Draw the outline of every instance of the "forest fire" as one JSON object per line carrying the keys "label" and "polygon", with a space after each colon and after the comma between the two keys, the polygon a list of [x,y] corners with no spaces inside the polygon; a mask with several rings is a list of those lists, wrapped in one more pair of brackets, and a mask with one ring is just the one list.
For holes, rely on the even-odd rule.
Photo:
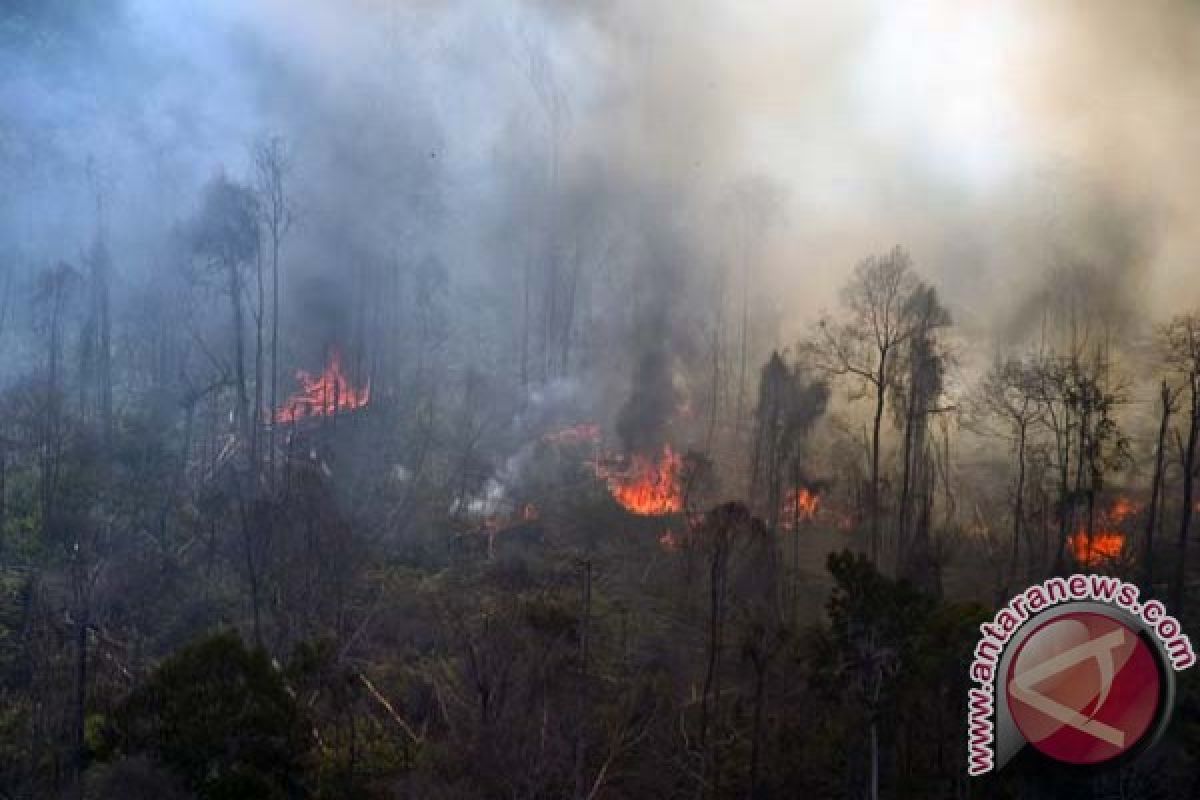
{"label": "forest fire", "polygon": [[1069,541],[1073,556],[1078,564],[1093,567],[1118,558],[1122,555],[1127,537],[1119,528],[1131,517],[1141,510],[1140,505],[1126,497],[1118,497],[1107,510],[1097,514],[1092,535],[1088,536],[1086,520],[1082,522],[1076,531],[1070,536]]}
{"label": "forest fire", "polygon": [[318,376],[303,370],[296,371],[296,379],[302,388],[285,401],[284,405],[274,412],[274,422],[288,424],[310,417],[327,416],[364,407],[369,403],[370,387],[369,383],[360,389],[353,386],[342,370],[340,353],[334,350],[326,367]]}
{"label": "forest fire", "polygon": [[633,456],[627,469],[619,470],[597,464],[595,468],[597,476],[605,480],[614,499],[623,507],[632,513],[645,516],[654,516],[677,513],[683,510],[682,479],[683,458],[668,445],[664,445],[661,456],[657,459],[638,454]]}

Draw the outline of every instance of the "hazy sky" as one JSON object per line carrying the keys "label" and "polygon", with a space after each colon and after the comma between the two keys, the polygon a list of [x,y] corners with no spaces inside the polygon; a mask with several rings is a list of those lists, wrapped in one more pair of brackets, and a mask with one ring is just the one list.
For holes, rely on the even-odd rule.
{"label": "hazy sky", "polygon": [[[54,2],[49,12],[9,16],[0,61],[0,159],[11,190],[0,203],[0,222],[20,240],[22,252],[77,251],[90,235],[89,159],[109,181],[114,237],[135,246],[153,226],[190,213],[202,182],[219,170],[244,174],[249,143],[265,133],[281,133],[295,144],[307,217],[304,251],[312,269],[333,269],[328,253],[416,248],[437,252],[466,283],[496,267],[496,228],[520,203],[526,175],[544,167],[556,142],[562,180],[620,210],[653,204],[652,219],[688,242],[688,258],[748,270],[791,336],[827,304],[857,258],[900,244],[910,247],[920,271],[939,283],[961,322],[1009,336],[1041,274],[1055,263],[1090,262],[1133,304],[1171,311],[1200,300],[1195,176],[1200,174],[1200,5],[1193,2],[1047,2],[727,0],[688,3],[639,0],[303,0],[184,2],[127,0],[80,13]],[[734,224],[748,186],[762,207],[747,235]]]}

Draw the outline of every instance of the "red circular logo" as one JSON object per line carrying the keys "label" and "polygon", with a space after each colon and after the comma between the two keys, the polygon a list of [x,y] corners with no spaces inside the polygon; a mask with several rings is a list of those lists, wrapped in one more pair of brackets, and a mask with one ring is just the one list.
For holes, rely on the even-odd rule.
{"label": "red circular logo", "polygon": [[1099,612],[1073,612],[1054,618],[1033,631],[1021,645],[1009,667],[1006,685],[1009,708],[1014,722],[1025,739],[1044,755],[1069,764],[1088,765],[1111,760],[1135,748],[1150,730],[1159,713],[1162,680],[1155,654],[1137,633],[1117,619]]}

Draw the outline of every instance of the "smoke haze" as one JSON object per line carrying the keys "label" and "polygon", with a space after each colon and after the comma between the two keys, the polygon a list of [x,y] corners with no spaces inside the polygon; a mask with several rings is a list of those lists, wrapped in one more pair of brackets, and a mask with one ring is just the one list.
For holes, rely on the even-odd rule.
{"label": "smoke haze", "polygon": [[[3,26],[0,139],[4,263],[19,275],[85,250],[101,217],[111,237],[121,280],[134,287],[164,268],[172,227],[196,212],[201,187],[216,173],[249,176],[254,141],[280,135],[291,145],[298,213],[285,291],[322,318],[352,301],[354,265],[432,263],[445,272],[447,292],[476,308],[446,328],[457,332],[445,345],[476,361],[519,346],[504,323],[519,299],[522,264],[552,260],[580,263],[585,312],[568,321],[543,311],[544,338],[565,324],[592,343],[594,367],[647,329],[629,297],[660,300],[681,360],[717,317],[732,325],[747,305],[755,353],[794,342],[862,256],[903,243],[924,276],[940,286],[959,323],[1003,343],[1021,337],[1036,318],[1043,274],[1054,267],[1091,264],[1124,319],[1146,310],[1173,311],[1196,300],[1194,187],[1200,9],[1194,3],[824,3],[705,4],[498,2],[172,3],[112,0],[77,10],[70,3],[16,3]],[[613,367],[627,381],[641,355]],[[549,219],[557,233],[537,231]]]}

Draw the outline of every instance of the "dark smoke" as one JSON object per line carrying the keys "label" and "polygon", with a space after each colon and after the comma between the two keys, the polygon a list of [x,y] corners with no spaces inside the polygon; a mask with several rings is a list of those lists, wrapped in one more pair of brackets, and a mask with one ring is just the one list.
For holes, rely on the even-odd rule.
{"label": "dark smoke", "polygon": [[679,401],[671,376],[671,359],[663,341],[648,345],[635,367],[630,395],[618,414],[616,426],[617,432],[626,451],[644,453],[658,449],[665,441],[666,426]]}

